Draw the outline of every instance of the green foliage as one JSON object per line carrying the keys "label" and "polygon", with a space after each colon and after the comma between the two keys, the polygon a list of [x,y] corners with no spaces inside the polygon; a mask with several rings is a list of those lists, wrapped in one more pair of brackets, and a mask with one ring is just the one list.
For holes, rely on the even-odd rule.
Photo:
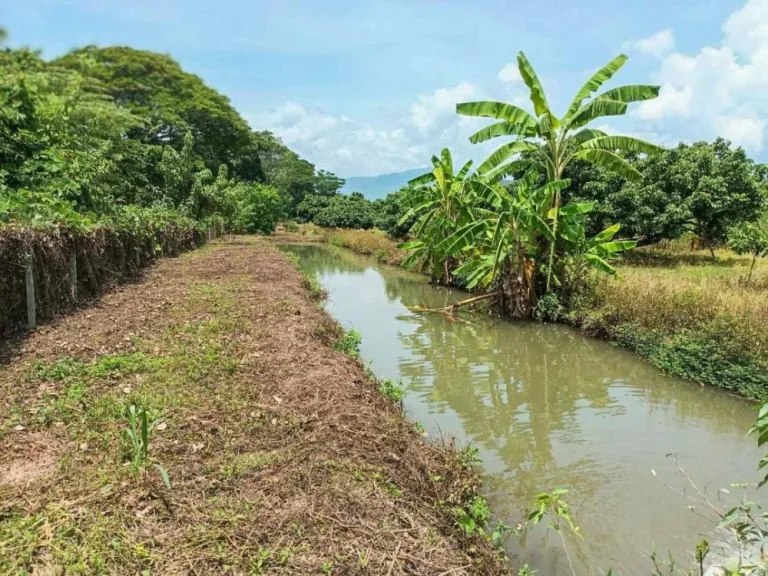
{"label": "green foliage", "polygon": [[374,216],[372,204],[359,193],[353,193],[349,196],[337,195],[328,198],[324,206],[318,210],[311,221],[319,226],[327,228],[370,229],[374,224]]}
{"label": "green foliage", "polygon": [[567,194],[578,201],[595,201],[598,206],[590,220],[590,230],[594,231],[608,222],[620,222],[627,233],[645,243],[653,243],[661,240],[678,238],[687,232],[692,232],[709,244],[724,242],[729,228],[744,222],[754,220],[766,202],[765,170],[748,158],[741,148],[731,148],[730,143],[718,137],[713,143],[699,142],[691,145],[683,144],[655,155],[642,158],[634,154],[624,155],[626,159],[642,173],[642,180],[633,182],[617,176],[604,169],[579,162],[569,165],[565,173],[574,182]]}
{"label": "green foliage", "polygon": [[401,404],[406,392],[405,388],[401,382],[396,382],[390,379],[382,379],[378,381],[378,389],[383,396],[392,402],[397,404]]}
{"label": "green foliage", "polygon": [[548,527],[554,530],[559,536],[572,574],[576,574],[571,561],[566,542],[566,530],[575,535],[580,536],[580,528],[574,524],[570,514],[570,505],[562,499],[569,491],[565,489],[556,489],[549,493],[545,492],[537,494],[533,502],[532,507],[525,520],[535,526],[548,517],[549,521]]}
{"label": "green foliage", "polygon": [[344,186],[345,180],[328,171],[320,170],[315,174],[315,193],[321,196],[333,196],[338,194],[340,189]]}
{"label": "green foliage", "polygon": [[[126,406],[124,414],[128,425],[123,431],[124,438],[128,446],[132,470],[135,475],[143,474],[150,462],[149,453],[150,436],[158,421],[149,422],[146,408],[139,408],[135,405]],[[168,473],[159,463],[151,463],[159,473],[165,486],[170,489],[171,485]]]}
{"label": "green foliage", "polygon": [[315,172],[314,166],[298,157],[269,132],[253,132],[225,98],[166,55],[123,47],[98,48],[88,45],[47,63],[35,52],[25,49],[0,51],[0,224],[17,222],[39,229],[65,224],[75,231],[121,219],[124,206],[162,207],[210,225],[216,222],[238,232],[272,232],[278,219],[306,193],[334,194],[344,182],[328,171]]}
{"label": "green foliage", "polygon": [[419,263],[422,269],[429,273],[433,281],[441,283],[451,283],[452,277],[451,253],[444,242],[459,228],[471,221],[472,215],[469,208],[473,201],[475,180],[470,172],[472,161],[467,162],[458,172],[454,173],[452,156],[448,149],[443,149],[440,158],[432,156],[433,171],[411,180],[402,195],[402,204],[407,210],[401,218],[399,224],[413,221],[411,232],[417,240],[403,244],[401,248],[411,252],[403,263],[405,266]]}
{"label": "green foliage", "polygon": [[404,198],[405,192],[403,190],[386,195],[385,199],[379,199],[373,202],[374,220],[375,227],[385,232],[391,239],[402,240],[406,238],[415,221],[415,216],[409,219],[403,220],[406,210],[404,203]]}
{"label": "green foliage", "polygon": [[565,310],[556,293],[550,293],[542,296],[538,301],[534,310],[534,317],[540,321],[549,321],[556,322],[564,315]]}
{"label": "green foliage", "polygon": [[358,358],[360,354],[360,345],[362,340],[362,336],[356,329],[350,329],[349,331],[344,331],[340,338],[333,344],[333,349],[344,353],[353,358]]}
{"label": "green foliage", "polygon": [[467,534],[472,534],[479,531],[481,534],[486,527],[490,517],[490,509],[486,499],[481,496],[475,496],[463,507],[455,509],[456,521]]}
{"label": "green foliage", "polygon": [[326,293],[319,281],[315,276],[307,274],[302,274],[302,282],[304,286],[308,291],[310,296],[313,300],[321,300],[325,297]]}
{"label": "green foliage", "polygon": [[[626,56],[620,55],[592,75],[578,92],[565,114],[560,119],[551,111],[538,76],[524,54],[520,52],[517,57],[520,74],[530,93],[530,99],[534,109],[533,115],[516,105],[489,101],[457,104],[457,113],[466,115],[493,118],[498,121],[469,137],[472,143],[482,142],[496,137],[515,136],[511,143],[503,145],[478,167],[478,174],[492,178],[534,166],[547,176],[547,182],[562,180],[565,169],[571,161],[582,160],[597,164],[631,180],[640,176],[636,169],[614,152],[622,150],[638,153],[652,153],[658,150],[656,146],[634,138],[622,136],[610,136],[598,130],[583,128],[590,122],[604,116],[623,115],[626,111],[629,103],[656,98],[660,89],[656,86],[622,86],[592,97],[626,62]],[[521,160],[515,158],[519,153],[529,153]],[[554,207],[559,207],[559,195],[555,195]]]}
{"label": "green foliage", "polygon": [[[105,47],[88,46],[73,51],[53,61],[52,65],[78,71],[87,78],[86,88],[94,93],[105,93],[135,116],[144,119],[143,123],[132,130],[131,137],[146,143],[160,145],[168,144],[179,150],[187,133],[195,134],[194,151],[208,169],[215,171],[223,163],[236,170],[247,152],[253,153],[248,125],[232,106],[227,98],[206,85],[199,77],[183,71],[178,63],[167,55],[124,47]],[[232,158],[237,158],[237,162],[231,163]]]}
{"label": "green foliage", "polygon": [[[744,397],[761,400],[768,400],[768,367],[752,355],[749,350],[730,350],[722,344],[723,338],[728,338],[729,332],[720,330],[716,323],[701,326],[695,330],[682,330],[670,335],[629,324],[620,324],[614,327],[605,326],[619,344],[636,352],[667,373],[693,381],[736,392]],[[596,323],[600,319],[591,319],[592,329],[597,329]]]}
{"label": "green foliage", "polygon": [[752,256],[752,260],[746,281],[747,286],[751,279],[757,257],[768,257],[768,211],[762,215],[758,221],[743,223],[733,227],[729,230],[728,239],[729,247],[738,254],[748,254]]}
{"label": "green foliage", "polygon": [[256,233],[269,234],[273,232],[282,212],[282,202],[277,190],[269,186],[258,184],[249,185],[240,183],[232,189],[232,199],[234,203],[234,215],[232,219],[232,227],[235,232]]}

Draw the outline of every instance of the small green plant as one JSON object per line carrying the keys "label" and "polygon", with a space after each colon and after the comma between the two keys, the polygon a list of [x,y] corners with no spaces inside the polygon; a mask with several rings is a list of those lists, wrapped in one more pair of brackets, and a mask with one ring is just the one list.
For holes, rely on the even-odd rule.
{"label": "small green plant", "polygon": [[357,553],[358,563],[361,569],[366,570],[370,563],[370,550],[367,549],[362,551],[358,549]]}
{"label": "small green plant", "polygon": [[326,292],[316,277],[308,274],[302,274],[302,284],[308,291],[312,300],[321,300],[326,297]]}
{"label": "small green plant", "polygon": [[468,535],[478,532],[482,534],[487,524],[490,517],[490,510],[487,501],[484,497],[478,495],[471,499],[465,507],[455,509],[455,513],[457,522],[464,530]]}
{"label": "small green plant", "polygon": [[580,536],[579,527],[574,524],[570,515],[570,505],[561,498],[569,492],[565,489],[556,489],[550,493],[544,492],[537,495],[533,502],[532,509],[527,516],[527,521],[535,525],[539,524],[546,517],[550,518],[550,523],[548,527],[553,529],[559,536],[571,571],[574,576],[576,574],[569,554],[563,529],[567,528],[574,534]]}
{"label": "small green plant", "polygon": [[379,391],[382,395],[393,403],[401,404],[403,400],[406,390],[404,386],[401,382],[395,382],[389,379],[383,379],[378,382]]}
{"label": "small green plant", "polygon": [[156,424],[156,421],[150,422],[145,408],[139,408],[135,405],[131,405],[125,408],[124,415],[128,422],[128,426],[123,432],[124,438],[129,447],[132,470],[135,476],[143,475],[150,462],[159,473],[165,486],[170,489],[171,485],[168,473],[160,464],[151,462],[149,456],[149,443],[150,435]]}
{"label": "small green plant", "polygon": [[458,452],[458,456],[461,464],[463,468],[469,468],[476,465],[481,462],[479,455],[479,451],[477,447],[473,445],[469,445],[464,449]]}
{"label": "small green plant", "polygon": [[344,332],[340,338],[334,343],[333,348],[348,355],[353,358],[358,358],[360,354],[360,346],[362,339],[361,335],[356,329],[351,329]]}
{"label": "small green plant", "polygon": [[334,563],[330,561],[329,561],[322,563],[321,569],[322,573],[326,575],[331,575],[333,571],[334,567]]}
{"label": "small green plant", "polygon": [[563,316],[565,312],[565,310],[561,303],[557,294],[552,292],[544,295],[539,299],[534,310],[534,316],[537,321],[550,321],[555,322]]}
{"label": "small green plant", "polygon": [[298,255],[292,252],[285,252],[286,257],[294,266],[298,268],[300,265],[300,259]]}

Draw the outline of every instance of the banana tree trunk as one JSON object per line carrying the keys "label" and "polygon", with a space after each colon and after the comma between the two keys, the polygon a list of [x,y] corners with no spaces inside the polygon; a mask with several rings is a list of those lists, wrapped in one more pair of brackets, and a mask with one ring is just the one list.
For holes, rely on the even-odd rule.
{"label": "banana tree trunk", "polygon": [[516,319],[532,319],[536,301],[534,285],[534,263],[527,259],[521,259],[522,265],[510,265],[503,277],[501,289],[503,310],[510,317]]}

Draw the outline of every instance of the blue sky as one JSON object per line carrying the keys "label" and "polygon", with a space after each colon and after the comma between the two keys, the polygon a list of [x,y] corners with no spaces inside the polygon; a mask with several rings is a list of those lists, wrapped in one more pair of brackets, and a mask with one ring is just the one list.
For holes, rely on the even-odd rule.
{"label": "blue sky", "polygon": [[667,145],[682,140],[709,139],[721,134],[744,146],[753,156],[765,160],[768,110],[768,0],[651,0],[624,3],[614,0],[551,1],[441,0],[268,0],[0,0],[0,26],[8,28],[11,44],[40,48],[48,58],[85,44],[120,44],[169,53],[185,67],[225,94],[255,129],[271,129],[311,162],[345,176],[378,174],[428,165],[430,155],[449,145],[458,157],[482,158],[491,148],[470,146],[466,139],[484,121],[457,117],[453,110],[457,100],[494,99],[526,104],[525,91],[512,66],[517,52],[524,49],[543,81],[550,101],[557,109],[564,108],[589,73],[622,50],[631,57],[616,79],[621,83],[655,82],[663,86],[659,100],[636,107],[626,119],[603,123],[603,128],[646,137]]}

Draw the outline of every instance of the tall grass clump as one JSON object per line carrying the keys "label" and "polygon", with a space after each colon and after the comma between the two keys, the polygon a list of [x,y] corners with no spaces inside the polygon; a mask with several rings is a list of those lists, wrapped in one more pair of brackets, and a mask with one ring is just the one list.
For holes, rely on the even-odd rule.
{"label": "tall grass clump", "polygon": [[762,400],[768,399],[768,315],[768,266],[757,267],[749,286],[743,281],[749,266],[748,258],[741,258],[722,250],[717,261],[699,260],[697,255],[662,251],[639,251],[636,255],[619,268],[620,278],[600,278],[593,283],[589,290],[572,304],[571,319],[582,326],[588,333],[613,340],[637,352],[668,373],[735,392],[747,397]]}
{"label": "tall grass clump", "polygon": [[405,252],[398,248],[398,244],[387,236],[385,232],[378,230],[335,229],[327,233],[327,242],[333,245],[346,248],[360,254],[373,256],[380,262],[392,265],[399,265],[404,261],[406,256]]}

